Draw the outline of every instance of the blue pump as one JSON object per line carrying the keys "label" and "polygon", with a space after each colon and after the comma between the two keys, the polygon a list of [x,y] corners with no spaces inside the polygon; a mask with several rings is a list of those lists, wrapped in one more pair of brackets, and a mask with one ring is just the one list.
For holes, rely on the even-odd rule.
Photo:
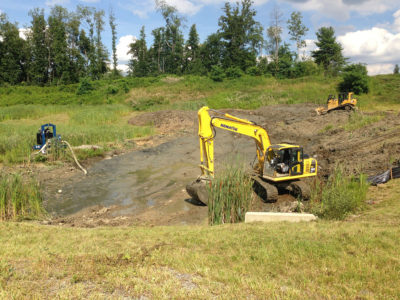
{"label": "blue pump", "polygon": [[35,150],[39,150],[43,148],[43,147],[49,139],[54,138],[61,140],[61,136],[56,134],[56,125],[49,123],[41,126],[39,130],[36,135],[37,139],[37,145],[34,145],[33,148]]}

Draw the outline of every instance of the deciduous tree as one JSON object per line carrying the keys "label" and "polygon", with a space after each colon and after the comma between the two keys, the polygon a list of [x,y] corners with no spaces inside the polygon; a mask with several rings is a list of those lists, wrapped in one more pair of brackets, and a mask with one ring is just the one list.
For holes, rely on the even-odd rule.
{"label": "deciduous tree", "polygon": [[118,62],[117,58],[116,47],[117,34],[116,29],[116,22],[114,13],[112,9],[110,9],[109,16],[109,23],[111,31],[112,37],[112,56],[113,70],[113,74],[116,75],[118,74],[117,66]]}
{"label": "deciduous tree", "polygon": [[282,25],[283,19],[282,21],[283,14],[276,5],[271,13],[271,24],[267,30],[267,35],[269,40],[267,44],[267,48],[269,49],[270,54],[272,57],[272,62],[274,69],[274,73],[278,73],[279,63],[279,53],[280,45],[282,41],[281,35],[283,30]]}
{"label": "deciduous tree", "polygon": [[239,3],[237,3],[235,7],[232,7],[230,3],[226,2],[223,9],[224,13],[219,19],[219,30],[218,30],[220,37],[224,42],[222,57],[223,66],[226,68],[233,66],[239,66],[242,70],[246,70],[249,66],[255,66],[257,53],[263,41],[262,32],[262,28],[259,22],[255,20],[256,12],[252,7],[253,2],[250,0],[243,0]]}
{"label": "deciduous tree", "polygon": [[30,53],[29,76],[31,81],[36,84],[43,85],[48,82],[49,60],[49,53],[48,42],[46,37],[47,29],[47,22],[46,22],[43,9],[36,8],[30,11],[29,14],[31,17],[31,25],[28,32],[27,36],[30,49]]}
{"label": "deciduous tree", "polygon": [[291,37],[290,39],[296,43],[297,53],[297,59],[301,58],[300,57],[300,49],[306,46],[306,42],[305,42],[304,38],[309,29],[303,24],[302,20],[302,16],[300,12],[292,12],[290,19],[288,21],[288,25],[289,33]]}
{"label": "deciduous tree", "polygon": [[26,73],[25,66],[27,62],[24,50],[26,42],[19,36],[19,32],[17,24],[10,22],[5,14],[0,14],[0,82],[5,82],[13,84],[16,84],[22,81],[26,80]]}

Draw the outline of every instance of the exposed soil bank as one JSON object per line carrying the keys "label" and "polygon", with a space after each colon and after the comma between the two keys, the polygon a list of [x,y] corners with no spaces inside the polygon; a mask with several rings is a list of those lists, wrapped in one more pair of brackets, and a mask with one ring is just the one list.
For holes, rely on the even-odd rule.
{"label": "exposed soil bank", "polygon": [[[184,200],[189,198],[185,191],[186,184],[192,182],[199,174],[199,146],[197,136],[197,117],[195,112],[175,111],[163,111],[141,114],[128,122],[134,125],[152,124],[163,134],[169,136],[168,141],[160,144],[157,139],[152,141],[156,146],[124,154],[94,163],[89,169],[88,177],[79,173],[53,178],[44,181],[47,210],[51,213],[64,216],[53,220],[52,223],[63,223],[80,226],[146,224],[162,225],[175,224],[193,224],[206,223],[207,208],[193,205]],[[369,175],[385,170],[393,159],[399,158],[400,148],[400,116],[394,112],[385,112],[379,121],[373,123],[352,131],[346,131],[342,126],[348,122],[351,112],[338,111],[322,116],[316,116],[314,104],[300,104],[298,105],[281,105],[264,107],[254,111],[226,110],[231,114],[252,120],[266,128],[270,136],[272,143],[289,142],[303,145],[305,153],[316,156],[319,162],[321,175],[327,175],[339,161],[344,164],[350,172],[356,174],[363,172]],[[248,164],[252,163],[255,157],[254,142],[249,138],[218,129],[215,143],[217,170],[224,164],[231,161],[232,157],[238,155]],[[285,195],[279,201],[291,201],[290,196]],[[260,205],[260,209],[267,209],[266,205]]]}

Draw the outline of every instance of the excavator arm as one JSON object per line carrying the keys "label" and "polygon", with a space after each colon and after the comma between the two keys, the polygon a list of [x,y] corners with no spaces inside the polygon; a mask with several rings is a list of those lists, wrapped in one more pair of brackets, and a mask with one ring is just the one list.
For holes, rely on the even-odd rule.
{"label": "excavator arm", "polygon": [[209,177],[214,177],[214,146],[215,128],[218,128],[248,136],[255,140],[257,152],[258,164],[255,168],[262,177],[266,152],[269,146],[271,145],[269,137],[265,129],[251,121],[232,116],[232,115],[213,110],[205,106],[201,108],[198,112],[199,126],[200,156],[202,176]]}

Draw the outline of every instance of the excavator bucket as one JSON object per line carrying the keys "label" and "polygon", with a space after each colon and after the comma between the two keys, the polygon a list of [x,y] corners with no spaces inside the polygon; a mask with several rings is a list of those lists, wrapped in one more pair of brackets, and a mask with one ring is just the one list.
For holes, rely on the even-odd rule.
{"label": "excavator bucket", "polygon": [[189,194],[194,201],[201,202],[206,205],[208,204],[208,191],[206,186],[206,182],[203,180],[197,180],[192,183],[187,185],[186,188],[187,193]]}

